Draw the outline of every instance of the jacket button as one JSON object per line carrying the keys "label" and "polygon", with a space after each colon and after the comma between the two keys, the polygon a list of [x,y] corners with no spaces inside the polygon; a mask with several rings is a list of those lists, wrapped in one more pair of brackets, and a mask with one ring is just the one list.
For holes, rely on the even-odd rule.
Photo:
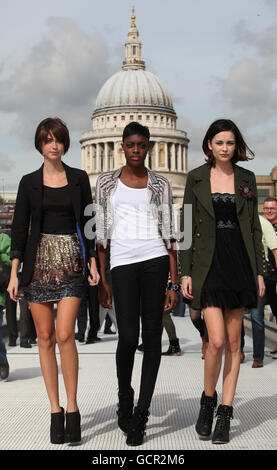
{"label": "jacket button", "polygon": [[192,249],[194,252],[196,250],[194,246]]}
{"label": "jacket button", "polygon": [[198,238],[200,238],[200,233],[197,233],[196,236]]}
{"label": "jacket button", "polygon": [[202,223],[202,219],[199,219],[199,223]]}

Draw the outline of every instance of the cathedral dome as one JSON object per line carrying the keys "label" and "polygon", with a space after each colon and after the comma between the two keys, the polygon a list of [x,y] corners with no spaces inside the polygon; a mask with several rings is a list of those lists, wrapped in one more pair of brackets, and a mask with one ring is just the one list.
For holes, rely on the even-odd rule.
{"label": "cathedral dome", "polygon": [[148,107],[170,111],[174,111],[171,97],[163,85],[159,78],[152,73],[141,68],[135,69],[131,68],[117,72],[104,83],[97,97],[95,105],[95,112],[112,108],[122,107],[126,108],[131,107]]}
{"label": "cathedral dome", "polygon": [[125,44],[125,60],[123,61],[122,70],[111,76],[103,85],[97,97],[93,115],[98,115],[108,111],[116,112],[116,108],[128,108],[138,108],[155,112],[159,111],[175,115],[171,96],[165,88],[158,77],[145,69],[145,63],[142,57],[142,44],[139,38],[139,33],[135,23],[134,8],[133,10],[131,28],[129,29],[128,38]]}
{"label": "cathedral dome", "polygon": [[149,128],[151,139],[151,144],[145,160],[145,166],[155,171],[171,181],[174,202],[182,204],[184,188],[187,170],[187,152],[189,140],[185,131],[176,129],[177,116],[173,106],[172,98],[158,77],[146,69],[142,54],[142,44],[139,37],[139,32],[135,22],[134,6],[132,10],[131,25],[125,45],[125,55],[121,70],[109,77],[99,91],[91,118],[92,124],[92,129],[83,133],[80,141],[82,149],[82,167],[89,175],[92,191],[96,188],[97,177],[103,172],[112,171],[126,164],[122,143],[122,136],[124,128],[131,122],[137,122]]}

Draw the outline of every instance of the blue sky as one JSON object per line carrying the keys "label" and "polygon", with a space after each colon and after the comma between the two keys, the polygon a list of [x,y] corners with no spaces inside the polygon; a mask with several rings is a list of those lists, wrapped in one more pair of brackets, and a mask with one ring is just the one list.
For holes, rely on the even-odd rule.
{"label": "blue sky", "polygon": [[178,115],[178,128],[186,130],[191,141],[188,155],[189,169],[203,163],[201,143],[207,127],[217,117],[227,117],[233,119],[239,126],[256,155],[254,160],[244,165],[258,174],[268,174],[276,163],[277,133],[277,79],[277,2],[273,0],[244,0],[232,2],[225,0],[132,0],[107,0],[103,2],[92,0],[49,0],[45,2],[38,0],[12,0],[8,2],[0,0],[1,14],[0,71],[0,142],[1,191],[4,183],[6,191],[15,190],[22,175],[37,168],[41,163],[41,156],[33,149],[33,136],[37,123],[48,115],[58,115],[66,121],[71,131],[72,145],[67,160],[70,165],[80,167],[80,146],[78,141],[82,132],[91,128],[90,118],[98,91],[106,79],[120,69],[124,54],[124,45],[130,25],[131,7],[135,5],[137,25],[143,45],[143,55],[147,68],[159,77],[172,96],[175,109]]}

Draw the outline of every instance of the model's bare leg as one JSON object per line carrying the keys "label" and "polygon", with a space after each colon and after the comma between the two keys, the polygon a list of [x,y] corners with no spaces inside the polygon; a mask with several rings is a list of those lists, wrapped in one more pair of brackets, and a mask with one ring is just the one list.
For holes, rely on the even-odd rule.
{"label": "model's bare leg", "polygon": [[78,369],[78,354],[75,339],[75,327],[76,319],[80,302],[80,299],[76,298],[67,298],[59,301],[58,305],[56,325],[56,338],[60,353],[62,371],[67,397],[67,412],[71,413],[78,410],[77,399]]}
{"label": "model's bare leg", "polygon": [[36,328],[37,335],[41,368],[51,406],[51,412],[53,413],[60,412],[58,384],[58,369],[55,351],[56,338],[55,337],[55,328],[53,312],[53,302],[39,303],[30,302],[29,304]]}
{"label": "model's bare leg", "polygon": [[223,383],[222,404],[225,405],[232,406],[233,398],[234,398],[240,367],[240,356],[241,334],[242,321],[245,308],[239,308],[241,309],[226,310],[225,313],[226,340],[225,347],[225,358],[223,374]]}
{"label": "model's bare leg", "polygon": [[204,376],[204,387],[205,395],[209,397],[213,396],[217,385],[218,379],[220,373],[225,336],[224,318],[221,309],[216,307],[206,307],[203,311],[209,338],[208,346],[205,357]]}

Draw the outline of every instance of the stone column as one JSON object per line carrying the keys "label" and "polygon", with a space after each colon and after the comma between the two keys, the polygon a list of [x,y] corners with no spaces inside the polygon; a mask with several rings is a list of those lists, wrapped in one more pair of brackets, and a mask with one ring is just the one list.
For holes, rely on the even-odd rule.
{"label": "stone column", "polygon": [[105,142],[104,145],[104,160],[103,171],[107,171],[111,168],[109,168],[108,153],[108,142]]}
{"label": "stone column", "polygon": [[168,161],[168,145],[165,141],[164,145],[165,151],[165,169],[168,170],[169,170]]}
{"label": "stone column", "polygon": [[182,144],[181,146],[181,169],[183,173],[184,170],[184,148]]}
{"label": "stone column", "polygon": [[100,146],[98,142],[96,145],[96,172],[101,172],[100,163]]}
{"label": "stone column", "polygon": [[184,167],[184,172],[187,173],[187,148],[188,147],[184,146],[184,153],[183,157]]}
{"label": "stone column", "polygon": [[89,144],[86,148],[86,154],[87,164],[86,162],[87,172],[90,173],[91,173],[92,167],[91,162],[92,164],[91,151],[92,150],[90,145]]}
{"label": "stone column", "polygon": [[172,143],[171,146],[171,171],[176,171],[176,160],[175,147],[175,143]]}
{"label": "stone column", "polygon": [[159,153],[158,142],[156,141],[154,145],[155,147],[155,151],[153,153],[153,169],[156,170],[159,168]]}
{"label": "stone column", "polygon": [[115,151],[115,147],[114,142],[111,142],[111,146],[110,151],[111,152],[110,163],[111,170],[114,170],[115,166],[114,167],[115,163],[115,157],[114,153]]}
{"label": "stone column", "polygon": [[181,151],[181,144],[178,144],[177,151],[178,168],[178,171],[181,172],[182,167],[181,160],[182,156]]}
{"label": "stone column", "polygon": [[96,147],[94,143],[92,146],[92,172],[95,172],[96,168]]}
{"label": "stone column", "polygon": [[81,150],[81,166],[82,164],[81,168],[84,170],[86,170],[85,152],[85,147],[83,146]]}

